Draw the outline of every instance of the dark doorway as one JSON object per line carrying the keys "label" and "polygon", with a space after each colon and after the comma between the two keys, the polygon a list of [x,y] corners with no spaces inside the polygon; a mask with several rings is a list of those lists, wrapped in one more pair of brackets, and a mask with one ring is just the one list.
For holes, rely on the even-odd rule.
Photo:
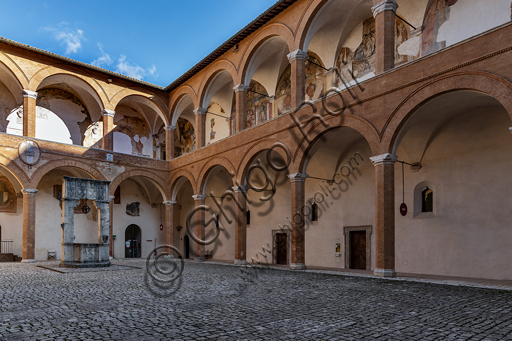
{"label": "dark doorway", "polygon": [[140,229],[137,225],[133,224],[127,227],[125,231],[125,258],[141,258],[141,233]]}
{"label": "dark doorway", "polygon": [[359,269],[366,270],[366,231],[350,231],[350,269]]}
{"label": "dark doorway", "polygon": [[190,236],[186,235],[184,237],[184,247],[185,259],[188,259],[189,257],[189,237]]}
{"label": "dark doorway", "polygon": [[287,237],[285,233],[278,233],[275,235],[276,241],[276,264],[282,264],[284,265],[288,264],[287,261]]}

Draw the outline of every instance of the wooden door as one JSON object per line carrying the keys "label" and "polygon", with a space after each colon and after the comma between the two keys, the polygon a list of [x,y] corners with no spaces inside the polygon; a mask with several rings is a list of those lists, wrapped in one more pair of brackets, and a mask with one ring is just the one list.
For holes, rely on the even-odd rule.
{"label": "wooden door", "polygon": [[287,241],[286,234],[284,233],[279,233],[277,234],[276,235],[276,263],[279,264],[284,264],[284,265],[288,264],[287,261]]}
{"label": "wooden door", "polygon": [[350,269],[359,269],[366,270],[366,231],[351,231],[350,234]]}

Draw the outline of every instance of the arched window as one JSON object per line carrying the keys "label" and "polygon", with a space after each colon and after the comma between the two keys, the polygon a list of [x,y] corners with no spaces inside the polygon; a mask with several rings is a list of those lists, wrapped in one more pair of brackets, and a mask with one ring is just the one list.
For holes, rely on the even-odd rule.
{"label": "arched window", "polygon": [[422,212],[433,212],[433,191],[428,187],[426,187],[422,192]]}

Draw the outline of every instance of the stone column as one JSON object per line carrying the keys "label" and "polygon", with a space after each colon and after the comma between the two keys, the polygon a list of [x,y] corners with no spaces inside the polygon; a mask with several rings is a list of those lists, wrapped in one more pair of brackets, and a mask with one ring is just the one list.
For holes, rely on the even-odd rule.
{"label": "stone column", "polygon": [[[196,239],[205,240],[205,210],[199,210],[195,213],[194,226],[194,232]],[[195,261],[205,261],[205,245],[195,242]],[[193,195],[195,202],[195,207],[206,204],[205,203],[206,196],[201,194]]]}
{"label": "stone column", "polygon": [[395,266],[395,206],[394,183],[394,165],[397,159],[396,155],[387,153],[370,158],[375,167],[375,182],[376,186],[375,197],[375,210],[376,214],[375,225],[376,257],[376,264],[374,272],[375,276],[388,277],[396,277]]}
{"label": "stone column", "polygon": [[375,6],[372,7],[373,15],[375,19],[375,28],[376,40],[375,53],[376,57],[375,62],[375,74],[380,74],[394,67],[395,51],[395,14],[398,7],[395,0],[386,0],[382,1],[378,0],[374,0]]}
{"label": "stone column", "polygon": [[178,202],[174,201],[164,201],[163,203],[165,206],[164,229],[164,233],[165,237],[164,241],[165,245],[174,245],[174,205]]}
{"label": "stone column", "polygon": [[35,223],[36,197],[37,189],[22,189],[23,197],[23,206],[22,239],[22,262],[35,262]]}
{"label": "stone column", "polygon": [[114,202],[115,196],[109,196],[110,201],[109,212],[109,257],[114,257],[114,248],[113,229],[113,218]]}
{"label": "stone column", "polygon": [[99,253],[99,262],[109,262],[109,250],[110,238],[109,240],[110,232],[110,201],[100,201],[96,200],[95,202],[96,206],[99,211],[98,218],[98,233]]}
{"label": "stone column", "polygon": [[[239,265],[247,263],[246,259],[247,255],[246,247],[247,239],[246,235],[247,227],[247,206],[245,197],[241,189],[237,186],[232,188],[232,189],[236,197],[235,204],[234,209],[235,207],[235,264]],[[241,209],[236,203],[238,202],[243,209]]]}
{"label": "stone column", "polygon": [[63,207],[62,214],[62,258],[61,263],[72,263],[74,260],[74,242],[75,238],[74,231],[74,211],[75,207],[79,204],[79,200],[69,199],[62,198],[62,203]]}
{"label": "stone column", "polygon": [[103,149],[106,150],[113,151],[113,137],[114,121],[115,111],[105,109],[104,108],[102,112],[103,118]]}
{"label": "stone column", "polygon": [[247,119],[246,115],[247,107],[247,92],[249,87],[243,84],[237,84],[233,89],[235,92],[235,100],[236,122],[235,127],[237,133],[247,128]]}
{"label": "stone column", "polygon": [[22,90],[23,100],[23,136],[28,137],[35,137],[36,129],[36,101],[38,93],[32,91],[26,90]]}
{"label": "stone column", "polygon": [[175,145],[174,147],[175,139],[175,133],[176,127],[169,124],[166,128],[166,160],[170,160],[174,158],[174,153]]}
{"label": "stone column", "polygon": [[305,238],[304,228],[305,224],[305,220],[302,211],[305,201],[305,181],[307,174],[297,173],[287,175],[291,182],[291,215],[290,220],[293,224],[290,227],[292,231],[291,236],[291,257],[290,268],[300,270],[306,268],[305,263],[305,250],[304,246]]}
{"label": "stone column", "polygon": [[203,108],[196,108],[194,111],[195,115],[196,127],[196,150],[197,150],[205,146],[205,130],[206,114],[207,110]]}
{"label": "stone column", "polygon": [[305,63],[309,54],[301,50],[297,50],[287,55],[290,62],[291,68],[291,75],[290,79],[291,83],[291,102],[292,110],[298,107],[304,101],[305,97]]}

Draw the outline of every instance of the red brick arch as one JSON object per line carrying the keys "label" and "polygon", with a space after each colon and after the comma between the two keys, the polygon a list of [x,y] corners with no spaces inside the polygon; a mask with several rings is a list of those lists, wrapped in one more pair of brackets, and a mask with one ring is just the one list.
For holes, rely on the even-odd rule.
{"label": "red brick arch", "polygon": [[380,141],[377,131],[368,121],[361,117],[354,114],[344,114],[340,117],[342,118],[341,123],[334,124],[338,118],[336,117],[326,117],[326,121],[329,125],[329,127],[324,127],[319,121],[314,127],[313,125],[308,133],[308,138],[310,139],[311,143],[304,138],[300,142],[294,152],[294,161],[290,168],[290,173],[300,173],[304,172],[306,158],[316,142],[324,135],[328,132],[343,127],[350,128],[358,132],[365,140],[369,145],[373,155],[376,155]]}
{"label": "red brick arch", "polygon": [[200,183],[199,189],[199,193],[203,193],[205,190],[205,184],[208,177],[210,173],[216,166],[220,166],[227,170],[228,173],[232,179],[236,179],[236,170],[234,166],[227,158],[223,157],[214,157],[205,162],[202,167],[200,171],[199,179]]}
{"label": "red brick arch", "polygon": [[224,59],[221,59],[211,64],[201,82],[199,89],[199,95],[198,106],[200,106],[204,99],[208,86],[216,75],[220,72],[226,71],[230,74],[232,79],[235,87],[235,81],[238,77],[237,69],[232,62]]}
{"label": "red brick arch", "polygon": [[22,70],[12,59],[2,52],[0,52],[0,63],[2,63],[5,67],[7,69],[10,71],[11,75],[17,82],[19,86],[23,89],[28,89],[29,85],[29,80],[28,78]]}
{"label": "red brick arch", "polygon": [[143,177],[148,179],[158,188],[162,195],[164,202],[169,197],[166,191],[167,186],[165,181],[151,171],[135,169],[136,170],[131,170],[124,172],[113,179],[110,185],[110,195],[113,196],[118,186],[125,180],[132,177],[138,176]]}
{"label": "red brick arch", "polygon": [[43,166],[37,169],[32,176],[30,181],[32,188],[37,188],[41,179],[48,173],[53,170],[62,167],[71,167],[79,169],[89,174],[93,179],[100,180],[107,180],[105,176],[99,171],[95,168],[83,162],[74,160],[66,159],[59,159],[57,160],[53,160],[47,163]]}
{"label": "red brick arch", "polygon": [[110,107],[113,111],[121,101],[130,97],[139,97],[143,98],[151,103],[157,107],[157,114],[167,126],[168,124],[168,116],[166,104],[162,101],[155,95],[141,92],[130,89],[123,89],[117,93],[113,96],[110,102]]}
{"label": "red brick arch", "polygon": [[235,85],[242,83],[245,77],[246,72],[251,60],[258,49],[262,43],[269,39],[273,37],[281,37],[286,43],[291,53],[294,46],[294,35],[291,29],[287,26],[281,23],[274,23],[264,27],[261,31],[259,31],[249,43],[249,45],[244,49],[242,57],[240,63],[238,67],[239,72],[238,77],[235,81]]}
{"label": "red brick arch", "polygon": [[190,96],[194,105],[194,109],[198,107],[198,97],[196,92],[190,85],[184,84],[177,88],[172,94],[169,106],[170,110],[170,121],[172,122],[173,115],[175,114],[176,109],[177,105],[182,98],[183,97],[187,95]]}
{"label": "red brick arch", "polygon": [[245,151],[240,163],[238,166],[236,179],[237,183],[242,184],[246,173],[249,167],[252,163],[255,157],[260,153],[267,150],[271,149],[273,146],[278,145],[282,146],[286,151],[279,147],[272,149],[276,152],[279,153],[284,161],[288,157],[292,158],[290,161],[290,165],[293,161],[293,153],[287,145],[276,139],[271,138],[267,138],[259,141],[253,144]]}
{"label": "red brick arch", "polygon": [[83,74],[83,69],[76,68],[76,73],[67,70],[61,69],[54,65],[41,69],[30,79],[29,90],[36,91],[42,82],[46,79],[52,76],[59,75],[64,75],[76,78],[86,83],[89,87],[91,92],[95,94],[101,100],[98,104],[101,109],[107,108],[109,103],[108,97],[105,91],[97,81],[91,77],[85,76]]}
{"label": "red brick arch", "polygon": [[178,181],[180,178],[184,178],[188,180],[190,183],[192,187],[194,193],[198,193],[197,190],[197,183],[195,178],[191,172],[185,169],[182,169],[174,173],[169,182],[169,191],[168,191],[170,200],[172,198]]}
{"label": "red brick arch", "polygon": [[29,184],[30,184],[29,178],[28,177],[21,167],[15,163],[10,159],[6,156],[0,153],[0,164],[17,179],[19,183],[22,188],[30,188]]}
{"label": "red brick arch", "polygon": [[297,36],[297,49],[303,49],[306,36],[308,34],[311,24],[315,18],[319,11],[329,0],[312,0],[307,6],[305,10],[302,14],[300,18],[295,33],[296,38]]}
{"label": "red brick arch", "polygon": [[397,107],[389,117],[380,134],[382,141],[381,153],[393,152],[394,144],[397,137],[401,129],[405,123],[418,108],[431,99],[444,93],[462,90],[477,91],[488,95],[499,101],[512,119],[512,83],[496,75],[480,71],[466,71],[442,76],[437,78],[422,86],[405,98]]}

